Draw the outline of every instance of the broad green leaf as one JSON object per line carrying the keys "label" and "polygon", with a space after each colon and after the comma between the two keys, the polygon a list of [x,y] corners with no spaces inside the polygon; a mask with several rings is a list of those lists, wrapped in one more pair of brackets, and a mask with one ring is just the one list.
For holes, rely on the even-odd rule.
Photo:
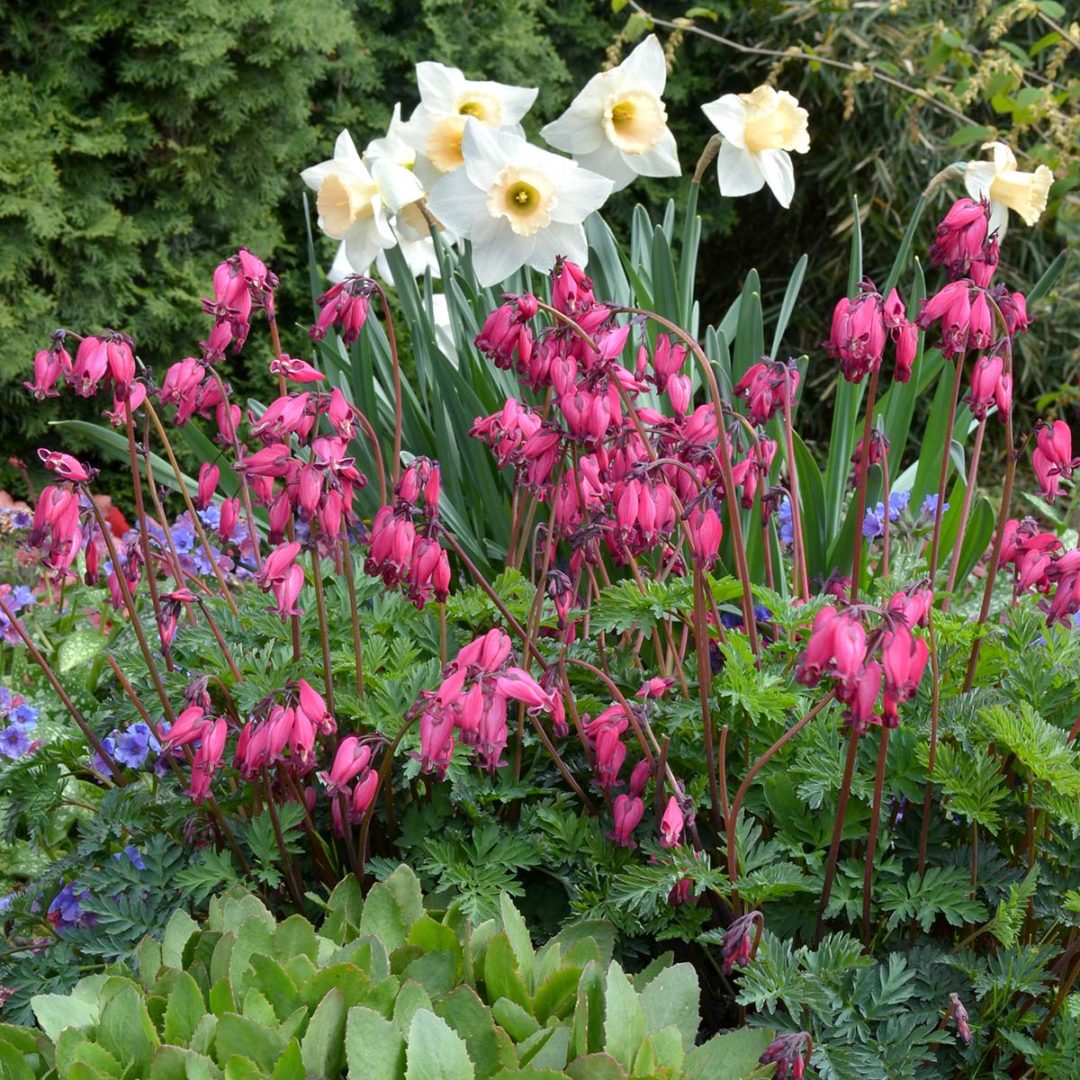
{"label": "broad green leaf", "polygon": [[475,1080],[475,1071],[468,1055],[466,1044],[446,1022],[428,1009],[421,1009],[416,1012],[409,1028],[406,1055],[406,1080]]}
{"label": "broad green leaf", "polygon": [[699,1003],[700,991],[696,972],[691,964],[680,963],[661,972],[646,985],[640,996],[640,1003],[644,1018],[644,1031],[648,1035],[672,1025],[677,1028],[681,1036],[684,1049],[688,1052],[694,1046],[700,1024]]}
{"label": "broad green leaf", "polygon": [[343,1044],[346,1020],[345,999],[340,989],[335,988],[324,997],[312,1016],[301,1044],[301,1052],[304,1067],[308,1075],[324,1080],[330,1080],[338,1074],[343,1064]]}
{"label": "broad green leaf", "polygon": [[147,1068],[160,1041],[148,1014],[139,989],[132,983],[117,992],[104,1004],[96,1030],[96,1041],[115,1057],[126,1064],[135,1063],[142,1069]]}
{"label": "broad green leaf", "polygon": [[216,1055],[219,1061],[227,1060],[231,1056],[249,1057],[266,1072],[271,1072],[285,1048],[285,1040],[279,1032],[263,1026],[235,1013],[226,1013],[218,1019],[215,1039]]}
{"label": "broad green leaf", "polygon": [[725,1034],[715,1036],[707,1042],[695,1048],[687,1055],[682,1080],[748,1080],[753,1077],[771,1075],[771,1066],[762,1067],[759,1063],[760,1056],[776,1036],[772,1029],[742,1028]]}
{"label": "broad green leaf", "polygon": [[199,1022],[206,1013],[206,1005],[201,992],[193,977],[186,971],[177,972],[168,1000],[164,1016],[163,1035],[166,1042],[181,1046],[187,1046]]}
{"label": "broad green leaf", "polygon": [[535,954],[527,926],[508,895],[502,892],[499,900],[503,929],[507,936],[517,962],[517,966],[527,989],[531,992],[534,988],[533,982]]}
{"label": "broad green leaf", "polygon": [[595,1053],[577,1057],[566,1066],[566,1074],[573,1080],[626,1080],[627,1074],[625,1070],[615,1059],[608,1054],[602,1053]]}
{"label": "broad green leaf", "polygon": [[362,1076],[370,1080],[399,1080],[405,1069],[405,1041],[394,1024],[365,1006],[356,1006],[349,1010],[345,1033],[345,1049],[347,1068],[350,1076]]}
{"label": "broad green leaf", "polygon": [[99,1011],[96,1005],[70,995],[46,994],[31,998],[31,1007],[39,1025],[52,1042],[56,1042],[65,1027],[73,1027],[87,1031],[97,1023]]}
{"label": "broad green leaf", "polygon": [[605,1039],[604,1049],[627,1069],[631,1067],[645,1033],[645,1024],[641,1003],[631,983],[618,963],[612,962],[608,969],[605,985],[604,1035]]}
{"label": "broad green leaf", "polygon": [[512,1045],[505,1032],[495,1024],[491,1012],[480,999],[475,990],[469,986],[461,986],[434,1004],[435,1012],[448,1023],[466,1043],[470,1059],[473,1063],[477,1073],[477,1080],[486,1080],[501,1068],[509,1068],[517,1062]]}

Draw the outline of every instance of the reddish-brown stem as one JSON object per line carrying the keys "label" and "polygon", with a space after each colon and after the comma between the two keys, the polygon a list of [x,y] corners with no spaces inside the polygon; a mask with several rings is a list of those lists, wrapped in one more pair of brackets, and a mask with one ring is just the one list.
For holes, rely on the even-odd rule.
{"label": "reddish-brown stem", "polygon": [[337,877],[326,855],[324,842],[313,820],[302,795],[297,786],[294,778],[284,762],[278,761],[277,766],[278,777],[288,789],[293,801],[298,805],[303,816],[304,827],[310,839],[310,849],[318,865],[321,878],[331,890],[336,883]]}
{"label": "reddish-brown stem", "polygon": [[870,928],[874,862],[877,841],[880,824],[880,817],[890,729],[884,725],[881,729],[872,806],[865,857],[863,892],[863,947],[870,947]]}
{"label": "reddish-brown stem", "polygon": [[154,724],[148,712],[121,669],[112,655],[107,653],[106,657],[109,664],[120,685],[130,700],[143,721],[149,728],[154,729]]}
{"label": "reddish-brown stem", "polygon": [[819,906],[816,934],[816,940],[820,941],[823,928],[825,913],[835,877],[843,828],[855,767],[859,737],[859,733],[852,731],[849,737],[848,751],[840,790],[836,815]]}
{"label": "reddish-brown stem", "polygon": [[179,491],[183,499],[194,529],[206,556],[212,568],[223,596],[234,615],[238,616],[239,612],[210,545],[201,521],[193,504],[182,473],[163,425],[148,396],[144,403],[144,407],[161,441],[173,471]]}
{"label": "reddish-brown stem", "polygon": [[392,482],[396,487],[400,474],[400,465],[402,434],[402,399],[400,365],[392,316],[387,296],[383,289],[375,283],[374,287],[379,294],[383,307],[385,326],[391,358],[395,400],[395,420],[392,467]]}
{"label": "reddish-brown stem", "polygon": [[291,855],[287,849],[269,779],[264,770],[262,778],[267,805],[286,880],[293,902],[299,911],[303,911],[304,901],[296,874],[295,866]]}
{"label": "reddish-brown stem", "polygon": [[149,673],[154,683],[165,715],[170,724],[175,723],[175,717],[163,682],[154,662],[152,652],[144,632],[130,588],[108,525],[87,486],[83,485],[84,489],[104,538],[130,621]]}
{"label": "reddish-brown stem", "polygon": [[722,827],[721,803],[719,791],[719,780],[714,745],[714,733],[709,701],[712,678],[708,634],[705,621],[704,585],[700,569],[695,565],[693,575],[694,598],[693,625],[699,684],[699,693],[706,767],[709,781],[710,803],[710,815],[714,828],[719,832]]}
{"label": "reddish-brown stem", "polygon": [[112,757],[86,722],[50,666],[2,595],[0,595],[0,611],[25,645],[32,658],[45,675],[59,698],[89,744],[110,770],[111,777],[118,786],[124,786],[126,781]]}
{"label": "reddish-brown stem", "polygon": [[754,603],[733,471],[730,446],[724,421],[723,403],[712,367],[700,344],[685,330],[657,313],[634,307],[624,307],[618,309],[648,318],[662,325],[681,339],[695,356],[708,384],[716,418],[718,433],[718,454],[728,506],[733,549],[737,572],[743,591],[742,601],[745,626],[754,656],[761,655],[755,619],[753,613]]}
{"label": "reddish-brown stem", "polygon": [[[977,621],[978,635],[972,645],[964,686],[965,693],[972,689],[980,651],[983,633],[990,609],[995,581],[1000,564],[1006,524],[1008,518],[1018,455],[1015,443],[1011,408],[1005,415],[1005,440],[1007,451],[1007,461],[1001,499],[991,557],[987,570],[980,613]],[[1012,377],[1012,359],[1011,338],[1005,338],[1008,343],[1004,351],[1004,376]],[[1004,319],[998,307],[994,304],[999,323],[1004,328]]]}
{"label": "reddish-brown stem", "polygon": [[[738,876],[735,838],[738,815],[752,783],[761,770],[768,762],[774,756],[819,714],[833,699],[835,691],[831,691],[804,715],[804,716],[769,747],[754,763],[745,776],[738,789],[726,817],[729,880],[734,883]],[[721,739],[722,756],[726,756],[727,728],[725,724]]]}
{"label": "reddish-brown stem", "polygon": [[322,566],[317,547],[313,545],[311,553],[313,580],[315,590],[317,613],[320,631],[320,640],[327,707],[331,715],[335,715],[333,688],[333,679],[328,622],[325,601],[322,573]]}
{"label": "reddish-brown stem", "polygon": [[[920,875],[925,874],[933,790],[933,777],[935,765],[940,713],[940,663],[932,605],[927,616],[932,680],[928,773],[925,787],[917,867]],[[942,453],[928,572],[931,589],[936,593],[941,534],[952,437],[963,372],[964,356],[963,352],[956,360]]]}
{"label": "reddish-brown stem", "polygon": [[855,524],[852,561],[852,580],[850,596],[852,604],[857,600],[861,579],[862,568],[863,524],[866,508],[871,438],[873,427],[873,413],[876,403],[877,390],[881,366],[876,366],[871,370],[868,390],[863,433],[856,479],[857,487]]}
{"label": "reddish-brown stem", "polygon": [[885,509],[882,522],[883,538],[881,569],[881,577],[887,577],[889,573],[890,553],[890,538],[891,516],[890,508],[891,490],[888,451],[882,453],[881,467],[882,471],[883,505]]}
{"label": "reddish-brown stem", "polygon": [[801,518],[801,506],[797,467],[795,458],[793,424],[790,392],[785,391],[783,405],[785,434],[792,515],[792,524],[794,543],[794,564],[796,580],[795,592],[800,595],[804,603],[810,601],[809,580]]}
{"label": "reddish-brown stem", "polygon": [[961,515],[953,546],[945,592],[942,604],[942,611],[947,612],[950,606],[958,572],[963,540],[972,502],[985,432],[988,420],[983,416],[977,428],[961,510]]}
{"label": "reddish-brown stem", "polygon": [[[130,399],[125,399],[124,403],[126,432],[128,445],[130,470],[132,475],[133,491],[141,551],[146,572],[147,582],[165,663],[168,670],[173,670],[173,663],[165,632],[161,611],[156,578],[156,569],[151,557],[150,540],[145,510]],[[119,564],[114,563],[115,572],[120,578],[121,572]],[[178,580],[177,587],[183,583]]]}
{"label": "reddish-brown stem", "polygon": [[725,723],[721,729],[719,743],[718,762],[719,782],[722,814],[725,825],[730,818],[730,809],[727,772],[727,744],[730,727]]}
{"label": "reddish-brown stem", "polygon": [[[241,495],[241,501],[244,509],[257,570],[261,572],[262,564],[259,539],[246,472],[239,468],[238,473]],[[243,458],[239,435],[231,419],[231,409],[227,387],[216,369],[211,366],[210,370],[221,395],[226,415],[230,416],[229,427],[230,443],[234,453],[236,465],[241,466]]]}
{"label": "reddish-brown stem", "polygon": [[[363,653],[359,622],[354,565],[347,537],[343,536],[341,543],[342,559],[349,598],[352,634],[356,671],[356,683],[358,696],[363,700],[364,694]],[[445,667],[445,657],[443,663]]]}
{"label": "reddish-brown stem", "polygon": [[205,602],[201,596],[196,596],[195,601],[198,605],[203,616],[206,620],[211,632],[227,663],[235,681],[239,683],[243,682],[242,676],[229,649],[218,624],[210,612]]}
{"label": "reddish-brown stem", "polygon": [[367,417],[357,408],[356,413],[361,427],[371,445],[377,473],[380,493],[380,505],[387,505],[387,485],[385,469],[380,444],[373,427]]}

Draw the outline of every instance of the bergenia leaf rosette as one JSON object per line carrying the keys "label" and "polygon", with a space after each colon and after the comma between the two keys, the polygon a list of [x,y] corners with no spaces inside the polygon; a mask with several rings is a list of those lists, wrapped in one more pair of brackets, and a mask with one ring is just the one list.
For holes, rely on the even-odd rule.
{"label": "bergenia leaf rosette", "polygon": [[731,198],[757,193],[766,183],[782,207],[789,208],[794,194],[795,184],[791,152],[803,154],[809,152],[808,113],[790,93],[763,84],[747,94],[729,94],[702,106],[702,110],[724,139],[717,157],[717,169],[721,194]]}
{"label": "bergenia leaf rosette", "polygon": [[578,166],[572,161],[533,146],[514,133],[495,130],[470,118],[467,122],[463,139],[464,167],[438,181],[429,198],[429,210],[459,235],[471,241],[473,266],[480,285],[494,286],[525,265],[546,273],[560,256],[584,265],[588,253],[583,220],[602,205],[612,190],[612,181]]}
{"label": "bergenia leaf rosette", "polygon": [[615,191],[623,189],[639,176],[673,177],[681,174],[675,139],[667,125],[667,112],[662,100],[667,72],[663,49],[655,35],[648,35],[617,68],[594,75],[560,118],[541,129],[541,134],[550,145],[573,155],[580,165],[613,180]]}
{"label": "bergenia leaf rosette", "polygon": [[372,162],[370,168],[362,160],[349,133],[343,130],[336,141],[334,157],[304,170],[301,176],[306,185],[315,192],[319,226],[328,236],[342,241],[348,263],[356,273],[365,273],[380,253],[398,242],[390,223],[390,217],[423,197],[424,191],[416,176],[406,168],[391,160],[381,159]]}
{"label": "bergenia leaf rosette", "polygon": [[415,170],[421,182],[428,188],[446,174],[455,171],[464,163],[463,138],[468,118],[493,129],[507,129],[521,135],[520,121],[536,99],[538,89],[512,86],[492,81],[467,80],[459,69],[431,61],[416,64],[416,75],[421,101],[406,123],[399,128],[397,134],[414,149],[417,155]]}
{"label": "bergenia leaf rosette", "polygon": [[1035,225],[1045,210],[1053,175],[1047,165],[1039,165],[1034,172],[1019,171],[1017,160],[1012,150],[1002,142],[991,142],[983,145],[982,149],[991,151],[991,161],[974,160],[967,163],[964,175],[965,187],[973,200],[987,199],[990,204],[989,230],[1000,241],[1006,233],[1010,209],[1019,215],[1027,226]]}

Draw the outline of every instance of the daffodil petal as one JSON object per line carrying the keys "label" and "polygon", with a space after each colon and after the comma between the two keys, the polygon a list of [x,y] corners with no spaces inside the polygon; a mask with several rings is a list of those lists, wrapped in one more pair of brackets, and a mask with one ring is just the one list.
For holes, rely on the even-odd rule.
{"label": "daffodil petal", "polygon": [[996,172],[993,162],[977,161],[972,161],[967,164],[964,176],[965,187],[970,197],[976,201],[987,197]]}
{"label": "daffodil petal", "polygon": [[411,171],[390,161],[379,159],[372,163],[371,173],[379,189],[383,201],[392,213],[396,213],[403,207],[415,202],[423,197],[424,191],[419,181]]}
{"label": "daffodil petal", "polygon": [[430,111],[447,113],[456,111],[456,100],[459,92],[466,82],[462,71],[434,61],[423,61],[416,64],[416,77],[423,107]]}
{"label": "daffodil petal", "polygon": [[754,155],[744,149],[726,141],[721,145],[717,158],[717,171],[721,194],[728,197],[739,197],[757,192],[765,185],[765,178]]}
{"label": "daffodil petal", "polygon": [[728,94],[702,106],[702,110],[708,119],[724,138],[725,143],[739,149],[745,148],[744,133],[747,107],[737,94]]}
{"label": "daffodil petal", "polygon": [[569,167],[557,181],[556,198],[551,208],[551,220],[558,223],[580,225],[588,214],[600,208],[613,190],[613,183],[609,178],[568,162]]}
{"label": "daffodil petal", "polygon": [[665,88],[667,71],[664,51],[655,34],[650,34],[630,53],[617,69],[621,75],[646,88],[658,96],[662,95]]}
{"label": "daffodil petal", "polygon": [[601,145],[591,152],[577,155],[577,160],[584,169],[608,178],[613,182],[612,191],[621,191],[637,178],[640,172],[627,161],[628,156],[605,140]]}
{"label": "daffodil petal", "polygon": [[530,257],[534,246],[534,237],[517,235],[505,220],[486,215],[475,227],[471,236],[473,269],[480,285],[486,287],[495,285],[503,281],[526,263]]}
{"label": "daffodil petal", "polygon": [[338,163],[333,160],[328,160],[307,168],[300,173],[301,178],[308,188],[317,192],[325,178],[338,168]]}
{"label": "daffodil petal", "polygon": [[335,160],[358,164],[360,163],[360,156],[356,149],[354,142],[348,130],[343,130],[338,136],[335,143]]}
{"label": "daffodil petal", "polygon": [[[540,134],[552,147],[577,155],[589,154],[606,143],[600,113],[590,114],[579,112],[572,106],[562,116],[542,128]],[[602,101],[598,107],[602,112]]]}
{"label": "daffodil petal", "polygon": [[496,177],[510,159],[524,153],[525,140],[510,132],[499,132],[471,117],[466,123],[462,141],[462,152],[464,159],[464,169],[475,186],[485,191],[494,183]]}
{"label": "daffodil petal", "polygon": [[554,224],[536,235],[533,249],[529,262],[530,266],[542,273],[547,273],[554,265],[557,257],[563,256],[583,267],[586,263],[588,254],[587,243],[583,226],[579,224]]}
{"label": "daffodil petal", "polygon": [[675,137],[668,128],[653,148],[640,154],[625,156],[639,175],[654,177],[672,177],[681,175],[681,170]]}
{"label": "daffodil petal", "polygon": [[382,246],[375,239],[377,234],[368,221],[361,225],[349,230],[344,239],[344,245],[347,259],[357,274],[366,274]]}
{"label": "daffodil petal", "polygon": [[790,206],[795,190],[794,170],[790,154],[782,150],[765,150],[757,154],[757,162],[765,181],[781,206],[786,209]]}
{"label": "daffodil petal", "polygon": [[996,231],[999,243],[1004,237],[1007,230],[1009,215],[1009,210],[1005,203],[998,201],[992,201],[988,227],[988,231],[991,235]]}
{"label": "daffodil petal", "polygon": [[339,246],[327,274],[329,281],[336,284],[345,278],[357,272],[349,260],[346,249],[346,243],[342,241]]}
{"label": "daffodil petal", "polygon": [[428,198],[429,211],[438,219],[461,236],[468,236],[476,224],[487,215],[485,201],[485,192],[472,183],[466,170],[462,168],[446,175],[435,184]]}
{"label": "daffodil petal", "polygon": [[1016,170],[1018,165],[1015,155],[1008,145],[999,141],[983,144],[982,149],[991,149],[993,167],[996,174],[1006,170]]}

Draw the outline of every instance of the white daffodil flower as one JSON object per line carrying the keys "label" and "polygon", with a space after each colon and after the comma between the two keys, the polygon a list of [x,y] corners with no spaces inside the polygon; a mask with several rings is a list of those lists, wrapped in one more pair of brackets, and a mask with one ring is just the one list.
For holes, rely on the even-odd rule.
{"label": "white daffodil flower", "polygon": [[343,130],[336,141],[334,158],[303,170],[301,178],[315,192],[319,226],[327,235],[343,241],[348,261],[357,273],[365,273],[381,251],[398,243],[388,219],[423,197],[423,189],[415,176],[407,169],[388,160],[376,160],[368,167],[360,157],[348,132]]}
{"label": "white daffodil flower", "polygon": [[655,35],[649,35],[614,69],[597,74],[589,81],[562,116],[542,129],[541,135],[554,147],[572,154],[581,166],[614,180],[614,190],[621,190],[639,176],[668,177],[681,175],[675,139],[668,127],[666,109],[662,99],[667,73],[663,49]]}
{"label": "white daffodil flower", "polygon": [[414,170],[416,159],[416,151],[404,137],[405,122],[401,118],[401,104],[396,102],[386,135],[372,140],[368,143],[363,152],[362,158],[369,166],[376,161],[386,160],[409,170]]}
{"label": "white daffodil flower", "polygon": [[808,114],[790,93],[763,84],[748,94],[729,94],[702,106],[702,110],[724,138],[716,160],[721,194],[734,197],[755,193],[767,184],[782,207],[789,207],[794,194],[794,174],[790,152],[805,153],[809,151]]}
{"label": "white daffodil flower", "polygon": [[466,123],[470,117],[493,128],[515,128],[534,102],[538,92],[536,88],[515,87],[491,81],[468,81],[460,70],[430,61],[416,64],[417,80],[421,101],[406,124],[402,125],[400,134],[417,152],[416,173],[428,187],[441,176],[458,168],[462,163],[462,138]]}
{"label": "white daffodil flower", "polygon": [[612,190],[612,181],[580,167],[576,162],[532,146],[513,132],[497,130],[470,118],[466,124],[462,144],[464,167],[445,176],[432,190],[428,202],[431,212],[457,234],[472,241],[473,265],[478,280],[483,286],[496,285],[525,264],[546,273],[560,254],[582,265],[588,257],[583,223],[587,215],[601,206]]}
{"label": "white daffodil flower", "polygon": [[1016,156],[1006,144],[999,142],[984,143],[982,149],[992,149],[992,161],[969,161],[964,176],[966,189],[972,199],[989,199],[991,206],[990,229],[998,231],[999,239],[1005,235],[1010,209],[1015,211],[1028,226],[1033,226],[1045,210],[1050,186],[1054,179],[1051,171],[1046,165],[1039,165],[1033,173],[1018,170]]}

